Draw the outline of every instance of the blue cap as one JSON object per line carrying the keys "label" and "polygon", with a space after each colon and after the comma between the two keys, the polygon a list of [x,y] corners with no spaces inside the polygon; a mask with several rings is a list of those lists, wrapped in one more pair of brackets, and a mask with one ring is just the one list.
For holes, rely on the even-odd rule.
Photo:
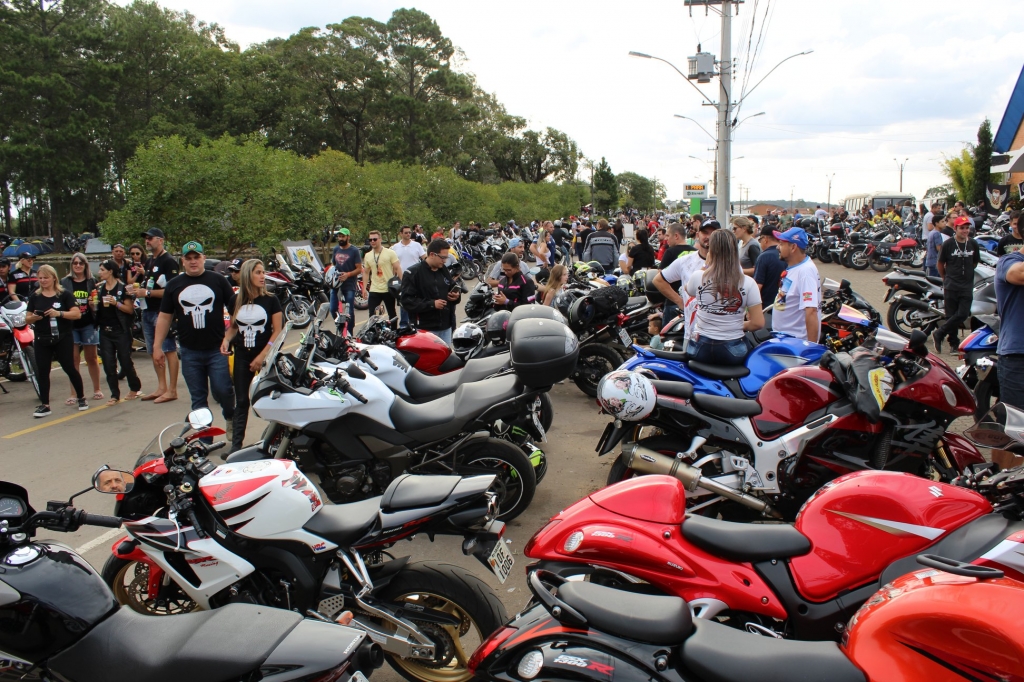
{"label": "blue cap", "polygon": [[515,237],[509,240],[509,249],[519,246],[522,242],[521,238]]}
{"label": "blue cap", "polygon": [[806,232],[801,228],[797,227],[793,227],[784,232],[773,231],[776,239],[793,244],[802,250],[806,250],[808,245],[808,238]]}

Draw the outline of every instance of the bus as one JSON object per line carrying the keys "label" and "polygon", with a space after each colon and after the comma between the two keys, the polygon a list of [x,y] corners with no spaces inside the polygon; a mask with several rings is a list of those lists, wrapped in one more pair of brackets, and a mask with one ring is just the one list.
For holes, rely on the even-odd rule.
{"label": "bus", "polygon": [[914,195],[891,191],[877,191],[872,193],[849,195],[843,201],[844,208],[852,215],[860,211],[862,207],[867,206],[872,209],[884,208],[889,205],[902,206],[908,199],[914,206],[915,200]]}

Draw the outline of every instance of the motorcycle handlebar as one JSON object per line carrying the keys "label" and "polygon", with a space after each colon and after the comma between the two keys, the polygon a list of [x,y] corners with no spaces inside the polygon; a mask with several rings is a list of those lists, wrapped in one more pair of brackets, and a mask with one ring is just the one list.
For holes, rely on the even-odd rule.
{"label": "motorcycle handlebar", "polygon": [[113,528],[119,528],[122,524],[122,519],[118,517],[93,514],[82,512],[80,522],[83,525],[88,525]]}
{"label": "motorcycle handlebar", "polygon": [[358,354],[359,359],[364,363],[371,367],[374,371],[378,371],[378,367],[370,358],[369,351],[366,349],[362,349]]}

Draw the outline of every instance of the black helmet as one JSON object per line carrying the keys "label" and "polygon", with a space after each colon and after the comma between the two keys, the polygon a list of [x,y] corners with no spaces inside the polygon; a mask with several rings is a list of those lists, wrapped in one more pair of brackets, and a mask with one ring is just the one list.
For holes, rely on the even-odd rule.
{"label": "black helmet", "polygon": [[400,300],[401,288],[401,280],[397,276],[390,278],[387,284],[388,291],[396,300]]}
{"label": "black helmet", "polygon": [[488,318],[486,326],[486,338],[489,343],[495,346],[502,346],[506,344],[506,336],[508,323],[511,316],[511,312],[506,310],[496,312]]}
{"label": "black helmet", "polygon": [[593,320],[596,314],[596,310],[590,297],[584,296],[571,304],[568,317],[570,328],[574,331],[579,331],[585,329]]}

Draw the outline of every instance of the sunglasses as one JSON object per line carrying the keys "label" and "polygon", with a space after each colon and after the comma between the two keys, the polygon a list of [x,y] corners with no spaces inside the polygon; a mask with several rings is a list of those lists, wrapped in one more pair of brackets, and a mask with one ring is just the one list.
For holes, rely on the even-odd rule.
{"label": "sunglasses", "polygon": [[85,266],[85,262],[76,260],[72,262],[72,265],[81,266]]}
{"label": "sunglasses", "polygon": [[378,238],[372,238],[372,237],[368,240],[371,242],[377,242],[381,240]]}

